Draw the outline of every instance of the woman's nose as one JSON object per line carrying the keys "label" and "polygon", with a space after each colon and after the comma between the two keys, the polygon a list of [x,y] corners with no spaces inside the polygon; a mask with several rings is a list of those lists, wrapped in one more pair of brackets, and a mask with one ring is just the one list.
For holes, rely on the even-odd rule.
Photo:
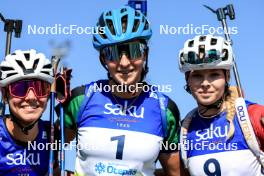
{"label": "woman's nose", "polygon": [[120,63],[120,66],[125,67],[129,66],[130,62],[130,61],[126,53],[122,53],[120,61],[119,65]]}
{"label": "woman's nose", "polygon": [[25,99],[37,99],[37,98],[33,89],[31,87],[28,91],[27,95],[26,95]]}

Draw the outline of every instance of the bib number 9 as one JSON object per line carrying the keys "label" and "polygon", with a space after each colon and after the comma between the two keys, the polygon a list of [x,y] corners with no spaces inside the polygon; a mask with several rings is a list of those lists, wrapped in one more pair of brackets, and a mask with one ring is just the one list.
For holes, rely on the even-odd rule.
{"label": "bib number 9", "polygon": [[205,162],[203,167],[204,171],[207,176],[221,176],[221,173],[220,164],[216,159],[210,158],[212,159],[209,159]]}

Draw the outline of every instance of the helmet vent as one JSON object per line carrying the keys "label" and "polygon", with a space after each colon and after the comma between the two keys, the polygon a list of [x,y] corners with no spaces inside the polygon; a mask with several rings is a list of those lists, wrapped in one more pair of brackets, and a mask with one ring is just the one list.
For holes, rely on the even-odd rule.
{"label": "helmet vent", "polygon": [[135,11],[135,16],[138,16],[136,17],[140,16],[140,13],[138,11]]}
{"label": "helmet vent", "polygon": [[97,37],[93,36],[93,40],[96,42],[100,42],[95,38]]}
{"label": "helmet vent", "polygon": [[108,16],[112,16],[112,12],[110,11],[109,11],[104,15]]}
{"label": "helmet vent", "polygon": [[41,71],[41,73],[48,75],[50,75],[50,72],[46,71]]}
{"label": "helmet vent", "polygon": [[16,73],[8,73],[6,76],[7,78],[11,76],[18,74]]}
{"label": "helmet vent", "polygon": [[8,71],[15,70],[11,67],[7,67],[4,66],[0,67],[0,69],[3,71]]}
{"label": "helmet vent", "polygon": [[190,40],[192,41],[189,41],[188,46],[189,47],[193,47],[194,45],[194,40]]}
{"label": "helmet vent", "polygon": [[142,22],[143,23],[145,23],[146,20],[144,16],[143,15]]}
{"label": "helmet vent", "polygon": [[228,58],[229,54],[227,49],[223,49],[223,53],[222,51],[223,55],[222,61],[223,60],[224,61],[228,60]]}
{"label": "helmet vent", "polygon": [[184,62],[183,52],[181,52],[180,57],[180,61],[183,66]]}
{"label": "helmet vent", "polygon": [[199,40],[200,42],[205,41],[206,37],[207,36],[200,36]]}
{"label": "helmet vent", "polygon": [[24,71],[25,76],[26,75],[29,74],[34,73],[34,69],[27,69],[25,70]]}
{"label": "helmet vent", "polygon": [[103,39],[107,39],[107,36],[103,33],[99,33],[99,34]]}
{"label": "helmet vent", "polygon": [[26,69],[23,63],[21,62],[23,61],[17,60],[16,59],[17,64],[21,67],[21,69],[25,72]]}
{"label": "helmet vent", "polygon": [[120,13],[123,13],[127,11],[127,9],[126,8],[122,8],[120,11]]}
{"label": "helmet vent", "polygon": [[29,61],[30,57],[30,54],[28,53],[24,53],[24,55],[27,61]]}
{"label": "helmet vent", "polygon": [[122,25],[122,31],[124,34],[127,30],[127,27],[128,15],[124,15],[121,19]]}
{"label": "helmet vent", "polygon": [[43,69],[51,69],[52,67],[52,65],[51,64],[47,64],[43,66]]}
{"label": "helmet vent", "polygon": [[104,27],[105,25],[105,23],[103,13],[99,18],[97,26],[100,27]]}
{"label": "helmet vent", "polygon": [[140,22],[137,18],[134,22],[134,26],[133,27],[132,32],[136,32],[138,29]]}
{"label": "helmet vent", "polygon": [[[99,21],[97,26],[100,27],[105,27],[105,23],[103,14],[99,17]],[[99,34],[103,39],[107,39],[107,36],[103,33],[99,33]]]}
{"label": "helmet vent", "polygon": [[23,71],[25,75],[32,73],[34,73],[34,69],[32,68],[30,69],[26,69],[23,63],[21,62],[23,61],[17,60],[16,61],[17,63]]}
{"label": "helmet vent", "polygon": [[217,53],[216,49],[212,49],[208,51],[208,58],[212,61],[216,60],[217,58]]}
{"label": "helmet vent", "polygon": [[199,57],[200,59],[204,59],[205,57],[205,45],[199,45],[199,49],[198,54],[199,52]]}
{"label": "helmet vent", "polygon": [[146,20],[144,28],[144,30],[148,30],[149,28],[149,24],[147,20]]}
{"label": "helmet vent", "polygon": [[39,58],[35,60],[33,65],[33,69],[34,71],[37,67],[39,62]]}
{"label": "helmet vent", "polygon": [[216,45],[217,43],[217,39],[216,38],[212,38],[211,41],[211,45]]}
{"label": "helmet vent", "polygon": [[195,54],[196,56],[195,52],[191,51],[189,52],[188,53],[188,57],[190,65],[191,64],[195,64]]}
{"label": "helmet vent", "polygon": [[112,20],[108,19],[106,19],[106,23],[108,27],[109,30],[110,28],[110,32],[113,34],[111,35],[116,35],[115,32]]}

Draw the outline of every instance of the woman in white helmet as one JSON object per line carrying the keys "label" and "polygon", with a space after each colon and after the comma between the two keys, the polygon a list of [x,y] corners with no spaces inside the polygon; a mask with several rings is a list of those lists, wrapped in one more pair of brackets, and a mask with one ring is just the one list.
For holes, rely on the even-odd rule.
{"label": "woman in white helmet", "polygon": [[[221,37],[216,37],[209,35],[204,36],[198,36],[185,42],[184,47],[180,52],[179,57],[179,65],[181,72],[185,73],[186,85],[185,90],[192,95],[197,102],[198,107],[190,112],[183,121],[180,138],[181,144],[181,157],[184,168],[182,174],[191,175],[213,175],[218,176],[223,175],[227,176],[244,175],[251,176],[262,175],[261,168],[263,164],[264,136],[264,129],[261,123],[261,118],[264,117],[264,107],[246,100],[247,109],[249,114],[249,126],[253,126],[253,130],[240,125],[239,119],[236,114],[235,101],[238,97],[236,87],[229,87],[230,71],[233,66],[233,52],[230,44]],[[255,139],[255,144],[248,145],[249,139],[244,136],[250,136]]]}
{"label": "woman in white helmet", "polygon": [[49,150],[37,147],[41,144],[45,146],[48,142],[48,123],[41,120],[40,118],[46,107],[50,91],[51,84],[54,80],[52,66],[49,60],[42,53],[38,53],[34,50],[25,51],[17,50],[12,54],[7,55],[0,65],[0,84],[4,101],[9,107],[10,114],[1,116],[0,121],[0,176],[15,176],[20,175],[41,176],[47,174],[48,168]]}

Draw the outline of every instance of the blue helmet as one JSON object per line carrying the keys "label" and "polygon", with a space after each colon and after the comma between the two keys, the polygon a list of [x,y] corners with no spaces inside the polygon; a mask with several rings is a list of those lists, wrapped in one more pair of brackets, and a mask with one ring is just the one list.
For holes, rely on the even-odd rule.
{"label": "blue helmet", "polygon": [[149,40],[152,34],[152,31],[149,25],[149,23],[145,16],[139,11],[137,11],[129,6],[125,6],[118,9],[113,10],[104,12],[102,14],[99,18],[96,28],[100,29],[100,28],[104,27],[104,33],[100,32],[100,31],[94,34],[93,37],[93,46],[98,50],[99,50],[104,47],[107,46],[127,41],[135,39],[140,39]]}

